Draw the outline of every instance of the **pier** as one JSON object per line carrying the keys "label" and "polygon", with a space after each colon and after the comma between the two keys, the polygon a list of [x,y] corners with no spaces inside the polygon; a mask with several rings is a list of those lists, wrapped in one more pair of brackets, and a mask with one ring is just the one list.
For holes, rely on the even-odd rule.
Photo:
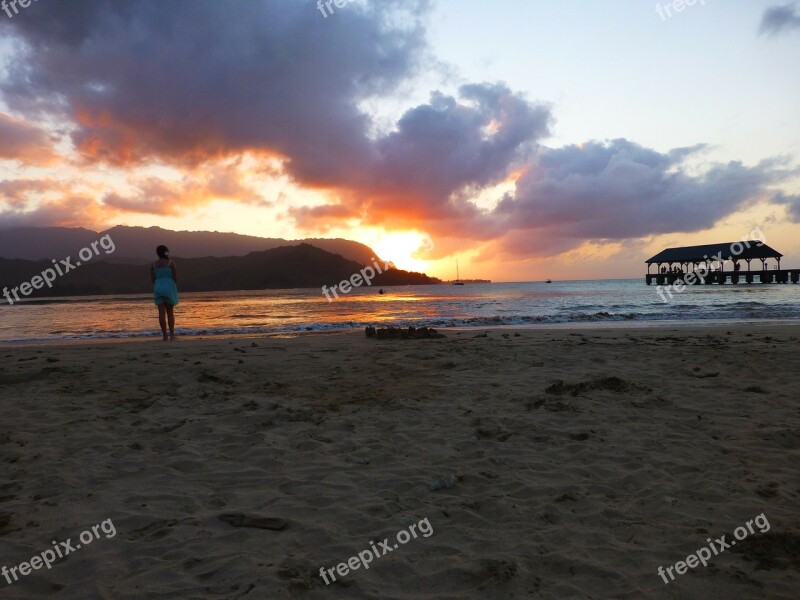
{"label": "pier", "polygon": [[[762,242],[753,240],[719,244],[714,244],[666,249],[646,261],[648,268],[646,284],[670,285],[683,283],[689,285],[776,283],[783,284],[800,283],[800,269],[782,269],[780,264],[783,255]],[[657,273],[651,273],[652,266],[656,267]],[[742,263],[746,263],[746,270],[742,270]],[[753,269],[753,261],[758,261]]]}

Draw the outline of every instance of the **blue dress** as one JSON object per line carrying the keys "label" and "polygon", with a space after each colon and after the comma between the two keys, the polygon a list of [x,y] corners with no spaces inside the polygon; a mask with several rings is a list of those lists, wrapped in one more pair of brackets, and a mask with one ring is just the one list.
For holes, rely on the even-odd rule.
{"label": "blue dress", "polygon": [[154,267],[154,274],[155,279],[154,288],[154,294],[155,304],[158,305],[166,303],[174,306],[178,304],[178,293],[177,286],[173,278],[172,269],[168,266],[166,267]]}

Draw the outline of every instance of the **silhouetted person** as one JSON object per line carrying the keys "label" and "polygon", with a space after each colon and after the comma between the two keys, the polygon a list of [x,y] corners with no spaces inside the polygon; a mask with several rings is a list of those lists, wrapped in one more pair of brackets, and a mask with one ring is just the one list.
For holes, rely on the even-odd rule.
{"label": "silhouetted person", "polygon": [[[154,286],[154,297],[159,313],[159,322],[162,332],[164,341],[175,341],[175,328],[174,307],[178,304],[177,273],[175,263],[169,258],[169,249],[161,244],[156,250],[159,259],[151,265],[151,280]],[[167,334],[167,317],[169,326],[169,338]]]}

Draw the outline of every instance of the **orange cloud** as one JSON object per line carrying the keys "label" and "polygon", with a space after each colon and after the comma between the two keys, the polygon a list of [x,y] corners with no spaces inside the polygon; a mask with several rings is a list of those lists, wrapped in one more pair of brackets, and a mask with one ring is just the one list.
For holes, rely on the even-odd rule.
{"label": "orange cloud", "polygon": [[235,164],[218,163],[203,165],[194,172],[186,175],[179,181],[168,181],[151,177],[135,184],[136,191],[129,195],[110,193],[103,197],[102,205],[123,213],[151,214],[165,216],[180,216],[188,209],[205,205],[215,200],[230,200],[260,206],[270,206],[269,202],[254,189],[242,181],[244,174],[237,169]]}
{"label": "orange cloud", "polygon": [[16,119],[4,113],[0,113],[0,159],[13,160],[28,165],[42,165],[51,164],[56,157],[51,140],[46,132],[25,121]]}
{"label": "orange cloud", "polygon": [[28,211],[6,211],[0,212],[0,226],[14,226],[90,228],[101,230],[106,228],[108,224],[108,214],[94,199],[81,196],[74,196],[70,195],[58,200],[51,200],[40,203],[36,209]]}

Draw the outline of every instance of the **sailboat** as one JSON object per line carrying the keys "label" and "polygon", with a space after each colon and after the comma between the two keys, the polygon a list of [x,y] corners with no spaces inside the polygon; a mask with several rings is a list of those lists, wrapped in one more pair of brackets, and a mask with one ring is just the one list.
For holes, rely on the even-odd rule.
{"label": "sailboat", "polygon": [[464,283],[460,281],[460,277],[458,265],[458,260],[457,263],[457,278],[453,283],[452,281],[452,285],[457,286],[462,286],[465,284]]}

